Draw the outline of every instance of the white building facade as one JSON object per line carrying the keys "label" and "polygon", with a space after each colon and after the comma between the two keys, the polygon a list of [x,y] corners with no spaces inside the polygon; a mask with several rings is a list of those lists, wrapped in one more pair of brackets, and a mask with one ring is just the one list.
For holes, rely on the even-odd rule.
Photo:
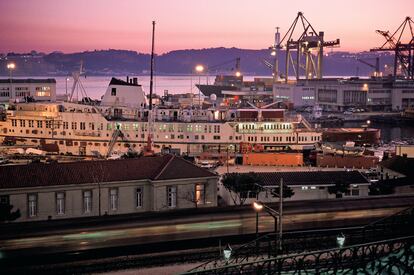
{"label": "white building facade", "polygon": [[47,101],[54,102],[56,99],[56,79],[8,79],[0,79],[0,102],[25,102],[28,98],[32,98],[36,101]]}

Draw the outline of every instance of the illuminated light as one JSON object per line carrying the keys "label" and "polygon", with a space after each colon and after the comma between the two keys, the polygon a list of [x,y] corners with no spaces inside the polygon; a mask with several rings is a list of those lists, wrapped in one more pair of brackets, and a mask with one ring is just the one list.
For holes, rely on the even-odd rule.
{"label": "illuminated light", "polygon": [[338,235],[336,239],[337,239],[337,243],[340,248],[342,248],[344,245],[345,241],[345,237],[343,233],[339,234],[341,235]]}
{"label": "illuminated light", "polygon": [[363,87],[365,90],[368,89],[368,85],[369,84],[365,83],[364,82]]}
{"label": "illuminated light", "polygon": [[7,69],[12,70],[16,68],[16,67],[15,63],[8,63],[7,65]]}
{"label": "illuminated light", "polygon": [[195,68],[196,72],[200,73],[204,71],[204,66],[202,65],[197,65]]}
{"label": "illuminated light", "polygon": [[271,56],[276,56],[276,51],[272,51],[271,54]]}
{"label": "illuminated light", "polygon": [[254,201],[253,206],[256,211],[261,211],[263,209],[263,205],[257,202],[255,202]]}
{"label": "illuminated light", "polygon": [[224,260],[228,261],[230,259],[232,252],[232,250],[229,244],[228,243],[226,247],[223,251]]}
{"label": "illuminated light", "polygon": [[241,72],[239,71],[238,71],[235,73],[236,77],[240,77],[241,76]]}
{"label": "illuminated light", "polygon": [[368,120],[366,122],[368,125],[372,123],[370,122],[372,121]]}

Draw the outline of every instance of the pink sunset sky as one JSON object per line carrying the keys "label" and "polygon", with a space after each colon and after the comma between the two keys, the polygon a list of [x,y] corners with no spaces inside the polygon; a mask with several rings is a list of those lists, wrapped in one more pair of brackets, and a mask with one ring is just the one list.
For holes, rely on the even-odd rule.
{"label": "pink sunset sky", "polygon": [[374,32],[378,29],[394,31],[406,16],[414,16],[414,0],[385,1],[381,0],[360,0],[324,1],[320,0],[306,1],[291,0],[287,1],[267,0],[250,1],[246,0],[147,0],[0,0],[0,52],[26,52],[32,50],[47,52],[55,51],[72,52],[99,49],[128,49],[146,53],[150,52],[151,32],[151,20],[157,21],[156,32],[156,52],[161,53],[181,49],[219,47],[232,47],[256,49],[266,48],[272,44],[275,28],[279,26],[283,35],[287,30],[298,12],[301,10],[317,31],[325,31],[326,40],[341,39],[341,50],[350,51],[362,51],[379,45],[385,40]]}

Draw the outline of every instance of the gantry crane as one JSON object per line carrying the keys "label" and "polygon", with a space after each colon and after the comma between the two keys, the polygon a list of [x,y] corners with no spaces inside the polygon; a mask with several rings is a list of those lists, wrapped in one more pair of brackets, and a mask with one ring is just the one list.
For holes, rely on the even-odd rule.
{"label": "gantry crane", "polygon": [[[326,47],[338,47],[340,43],[339,39],[331,41],[324,41],[324,32],[317,32],[305,17],[302,12],[299,11],[295,19],[285,35],[274,48],[277,50],[282,49],[286,49],[285,76],[285,81],[288,82],[289,72],[289,64],[291,64],[296,76],[296,79],[299,80],[301,75],[301,69],[303,68],[305,72],[305,79],[317,78],[320,79],[323,77],[323,49]],[[303,28],[296,40],[293,37],[298,24]],[[296,60],[294,60],[291,53],[296,52]],[[302,58],[303,56],[305,60],[303,65]],[[287,45],[283,45],[284,42]]]}
{"label": "gantry crane", "polygon": [[[363,59],[359,58],[356,59],[357,61],[370,67],[374,69],[374,73],[373,75],[374,77],[378,77],[381,76],[380,67],[380,62],[379,57],[374,57],[376,58],[367,58]],[[366,61],[367,60],[375,60],[375,65],[372,64]]]}
{"label": "gantry crane", "polygon": [[[377,30],[376,32],[385,38],[386,40],[380,47],[374,48],[369,51],[394,51],[394,77],[397,77],[399,69],[402,76],[409,79],[414,79],[414,22],[408,15],[393,34],[388,31]],[[402,40],[405,38],[405,42]]]}

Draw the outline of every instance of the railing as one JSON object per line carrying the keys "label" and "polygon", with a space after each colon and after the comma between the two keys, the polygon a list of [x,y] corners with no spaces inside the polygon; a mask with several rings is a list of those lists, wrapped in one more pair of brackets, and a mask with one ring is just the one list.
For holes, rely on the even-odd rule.
{"label": "railing", "polygon": [[337,237],[343,234],[346,238],[346,245],[355,245],[363,243],[374,242],[386,239],[411,235],[414,227],[414,207],[410,207],[393,215],[384,218],[364,226],[348,228],[341,228],[326,230],[317,230],[293,232],[284,233],[281,249],[279,249],[280,241],[277,233],[273,233],[267,234],[240,247],[232,251],[232,256],[228,261],[220,257],[198,266],[188,272],[191,274],[208,273],[212,270],[218,270],[225,269],[229,266],[243,266],[253,262],[262,261],[266,261],[279,255],[290,255],[296,253],[302,253],[308,251],[320,251],[326,249],[334,249],[337,245]]}
{"label": "railing", "polygon": [[202,271],[198,270],[189,272],[186,274],[284,274],[288,272],[290,274],[413,274],[414,258],[414,235],[406,237],[397,238],[339,248],[334,248],[325,250],[321,250],[292,255],[271,257],[238,264],[231,264]]}
{"label": "railing", "polygon": [[99,137],[101,136],[100,132],[96,131],[74,131],[74,134],[77,136],[86,136],[95,137]]}

